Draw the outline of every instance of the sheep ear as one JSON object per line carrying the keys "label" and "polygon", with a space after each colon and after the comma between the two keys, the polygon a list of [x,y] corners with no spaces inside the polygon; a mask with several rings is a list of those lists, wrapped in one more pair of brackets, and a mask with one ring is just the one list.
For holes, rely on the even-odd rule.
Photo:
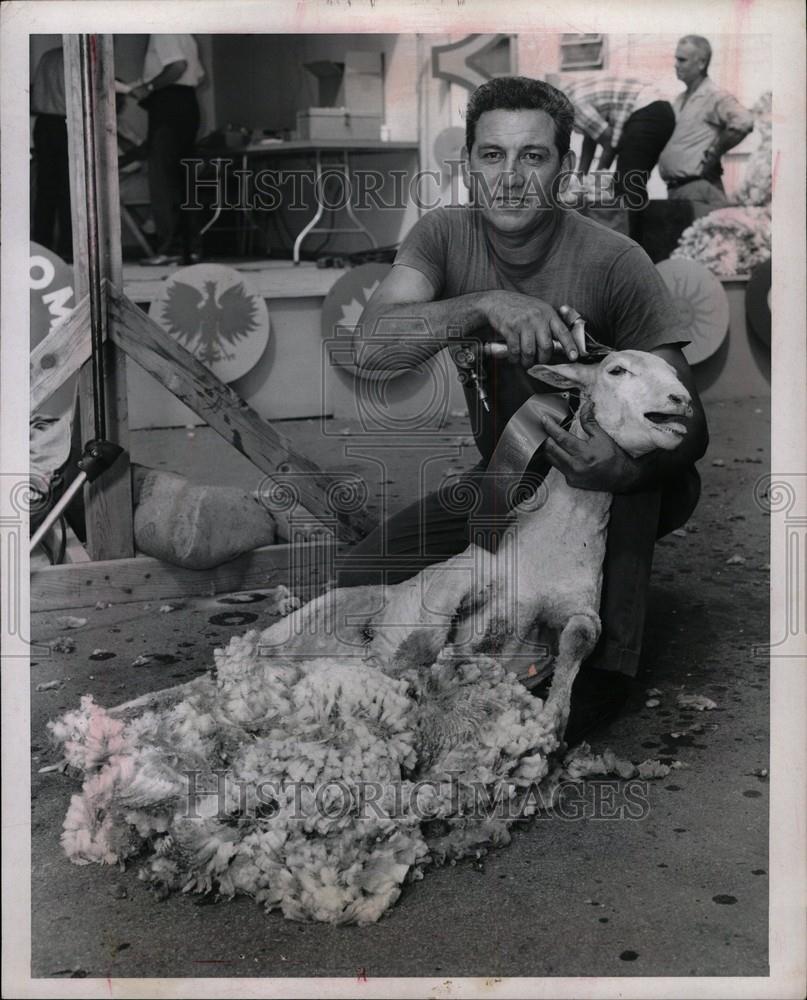
{"label": "sheep ear", "polygon": [[596,372],[596,366],[574,363],[576,364],[544,365],[538,364],[528,369],[528,374],[532,377],[561,389],[569,389],[582,388],[593,383]]}

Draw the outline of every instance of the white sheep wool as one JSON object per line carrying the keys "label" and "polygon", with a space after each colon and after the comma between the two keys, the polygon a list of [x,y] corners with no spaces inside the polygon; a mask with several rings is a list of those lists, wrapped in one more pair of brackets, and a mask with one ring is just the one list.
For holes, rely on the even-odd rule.
{"label": "white sheep wool", "polygon": [[525,803],[525,790],[548,775],[550,755],[559,747],[554,721],[544,717],[543,704],[492,658],[459,659],[448,646],[432,665],[389,677],[380,664],[360,658],[298,660],[260,654],[261,633],[252,630],[215,653],[216,671],[152,707],[107,711],[86,695],[78,709],[49,724],[52,737],[62,748],[69,766],[84,777],[82,791],[73,795],[60,841],[74,863],[142,861],[141,876],[162,893],[172,890],[250,894],[271,910],[278,907],[287,918],[363,924],[375,921],[395,902],[405,881],[420,878],[425,867],[509,842],[511,821],[536,810],[534,800]]}

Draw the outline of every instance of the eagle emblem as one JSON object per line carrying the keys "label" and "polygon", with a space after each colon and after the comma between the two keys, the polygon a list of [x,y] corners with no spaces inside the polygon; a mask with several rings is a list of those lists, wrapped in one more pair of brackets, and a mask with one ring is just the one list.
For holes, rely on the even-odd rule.
{"label": "eagle emblem", "polygon": [[235,354],[232,348],[258,327],[257,308],[251,295],[246,293],[242,281],[217,294],[216,280],[205,280],[201,289],[176,279],[167,290],[162,312],[163,323],[167,331],[172,334],[202,362],[209,366],[216,362],[233,359]]}
{"label": "eagle emblem", "polygon": [[252,369],[264,355],[269,341],[271,323],[265,300],[250,280],[250,276],[225,265],[210,263],[201,263],[177,270],[163,284],[159,293],[151,303],[149,314],[169,335],[225,383],[234,382]]}

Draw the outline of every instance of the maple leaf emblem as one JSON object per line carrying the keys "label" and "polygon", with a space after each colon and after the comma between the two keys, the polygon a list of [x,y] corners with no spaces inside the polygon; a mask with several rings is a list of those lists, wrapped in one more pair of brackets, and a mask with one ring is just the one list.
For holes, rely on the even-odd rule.
{"label": "maple leaf emblem", "polygon": [[217,283],[213,280],[205,280],[203,292],[188,283],[174,281],[168,288],[161,315],[167,332],[171,333],[204,363],[210,365],[218,361],[231,360],[236,354],[225,349],[232,347],[254,330],[258,325],[257,309],[252,297],[245,292],[243,283],[234,284],[217,296]]}
{"label": "maple leaf emblem", "polygon": [[362,313],[369,300],[381,282],[377,280],[368,287],[362,287],[363,301],[358,301],[354,296],[349,303],[341,305],[341,321],[338,326],[348,329],[355,329],[358,323]]}

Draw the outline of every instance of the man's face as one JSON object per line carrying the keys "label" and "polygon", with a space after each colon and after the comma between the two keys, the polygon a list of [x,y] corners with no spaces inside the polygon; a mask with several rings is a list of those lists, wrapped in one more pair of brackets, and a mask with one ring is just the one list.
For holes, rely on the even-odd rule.
{"label": "man's face", "polygon": [[677,47],[675,57],[676,76],[684,83],[688,84],[699,78],[703,73],[705,61],[696,48],[690,42],[681,42]]}
{"label": "man's face", "polygon": [[542,216],[547,216],[552,203],[553,186],[559,173],[573,170],[575,156],[568,152],[561,161],[556,145],[554,120],[545,112],[533,110],[496,110],[483,113],[477,122],[474,145],[464,162],[464,179],[471,193],[473,203],[478,206],[486,220],[497,229],[504,232],[516,232],[532,229]]}

